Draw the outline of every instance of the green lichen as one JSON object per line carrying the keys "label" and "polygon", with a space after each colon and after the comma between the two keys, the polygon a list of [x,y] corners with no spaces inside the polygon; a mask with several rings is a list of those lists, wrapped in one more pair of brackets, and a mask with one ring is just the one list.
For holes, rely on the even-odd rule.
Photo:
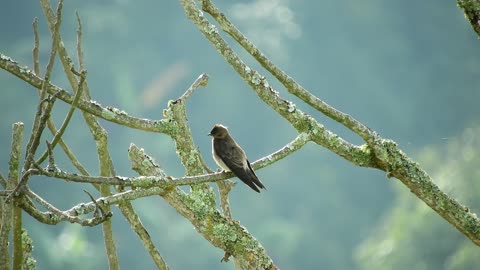
{"label": "green lichen", "polygon": [[36,268],[36,261],[32,255],[33,249],[34,248],[32,239],[31,239],[26,230],[22,228],[21,240],[23,249],[23,264],[22,262],[23,269],[28,270],[32,270]]}
{"label": "green lichen", "polygon": [[272,263],[270,259],[266,254],[265,249],[261,245],[255,238],[251,237],[244,236],[239,239],[234,246],[235,254],[242,254],[241,257],[247,257],[246,253],[251,253],[255,254],[258,258],[258,260],[251,262],[255,264],[252,268],[257,269],[267,269]]}
{"label": "green lichen", "polygon": [[204,219],[213,212],[215,208],[211,206],[210,201],[211,203],[212,197],[211,192],[204,192],[204,191],[200,189],[193,192],[191,192],[187,197],[189,205],[195,216],[197,220],[202,220]]}
{"label": "green lichen", "polygon": [[212,232],[214,237],[220,239],[221,243],[233,242],[237,240],[237,234],[233,227],[226,224],[220,223],[213,225]]}
{"label": "green lichen", "polygon": [[190,150],[186,156],[185,163],[186,167],[190,167],[196,164],[199,164],[199,155],[197,150],[193,149],[191,150]]}

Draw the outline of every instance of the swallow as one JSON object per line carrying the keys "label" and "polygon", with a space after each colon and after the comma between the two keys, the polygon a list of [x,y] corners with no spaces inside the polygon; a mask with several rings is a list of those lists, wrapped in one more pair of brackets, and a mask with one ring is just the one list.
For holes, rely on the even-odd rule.
{"label": "swallow", "polygon": [[219,167],[226,171],[230,171],[243,182],[256,192],[260,192],[259,188],[267,190],[256,175],[251,166],[243,149],[240,147],[229,133],[228,129],[224,125],[216,124],[208,135],[212,137],[212,152],[213,158]]}

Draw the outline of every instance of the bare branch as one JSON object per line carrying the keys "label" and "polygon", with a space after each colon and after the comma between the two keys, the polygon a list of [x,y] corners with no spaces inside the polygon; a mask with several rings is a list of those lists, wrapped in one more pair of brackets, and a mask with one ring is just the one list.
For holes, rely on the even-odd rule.
{"label": "bare branch", "polygon": [[82,40],[82,25],[80,17],[78,11],[75,12],[76,15],[78,28],[77,31],[77,57],[80,70],[84,70],[85,69],[83,60],[84,56],[83,57]]}
{"label": "bare branch", "polygon": [[34,47],[32,51],[33,59],[34,72],[38,77],[40,74],[39,53],[39,48],[40,44],[38,30],[38,18],[34,18],[33,24],[34,38]]}
{"label": "bare branch", "polygon": [[189,98],[197,88],[201,86],[204,87],[208,84],[208,80],[209,78],[208,74],[204,73],[199,76],[187,90],[179,99],[179,100],[183,101]]}
{"label": "bare branch", "polygon": [[[21,251],[21,243],[18,243],[18,237],[17,230],[19,225],[21,230],[21,220],[18,216],[18,213],[15,209],[15,218],[14,215],[14,207],[12,201],[5,200],[1,203],[3,207],[1,213],[2,215],[0,221],[0,269],[10,269],[9,255],[10,255],[8,244],[10,231],[12,224],[12,218],[14,222],[14,252],[15,256],[14,260],[17,264]],[[9,163],[9,167],[8,180],[6,184],[6,189],[13,189],[18,181],[20,170],[20,165],[21,149],[23,140],[24,124],[19,122],[14,124],[13,127],[11,149]]]}
{"label": "bare branch", "polygon": [[[26,208],[24,204],[21,204],[22,208],[34,217],[45,216],[49,217],[44,220],[36,219],[42,222],[49,224],[56,224],[61,221],[67,221],[71,223],[75,223],[79,224],[83,226],[87,226],[91,227],[102,223],[106,221],[111,217],[111,213],[109,212],[104,216],[99,216],[87,219],[82,219],[76,216],[69,215],[68,213],[61,211],[52,205],[41,197],[29,189],[27,187],[25,194],[33,199],[39,203],[48,210],[51,212],[43,213],[37,209],[31,206]],[[32,215],[31,211],[37,212]]]}
{"label": "bare branch", "polygon": [[[47,104],[42,112],[43,102],[42,100],[38,105],[37,112],[37,116],[41,111],[41,115],[38,120],[38,123],[35,128],[35,124],[28,144],[27,145],[27,149],[25,161],[24,166],[24,171],[28,171],[32,164],[35,153],[38,148],[40,139],[47,122],[56,99],[56,95],[55,94],[45,99]],[[22,186],[23,186],[27,183],[29,174],[25,173],[22,177],[17,186],[13,194],[17,196],[17,191],[20,191]]]}
{"label": "bare branch", "polygon": [[110,216],[113,214],[110,212],[106,212],[95,200],[91,194],[91,193],[86,190],[83,191],[89,196],[91,200],[95,205],[94,217],[103,216]]}
{"label": "bare branch", "polygon": [[[76,107],[83,111],[111,122],[119,124],[124,126],[146,131],[169,134],[172,127],[172,125],[168,119],[156,120],[151,120],[142,118],[138,118],[128,115],[125,111],[111,106],[105,107],[95,101],[80,99]],[[37,76],[26,67],[21,66],[9,57],[1,53],[0,54],[0,68],[1,68],[14,75],[38,89],[41,89],[43,83],[43,79]],[[44,85],[46,85],[48,93],[52,94],[57,93],[59,99],[67,103],[72,104],[74,97],[65,90],[48,82]]]}
{"label": "bare branch", "polygon": [[[80,173],[84,175],[89,175],[88,171],[85,168],[78,160],[70,149],[64,142],[60,137],[59,142],[60,146],[71,162]],[[47,124],[52,134],[54,135],[58,132],[51,118],[47,121]]]}
{"label": "bare branch", "polygon": [[[55,134],[50,144],[52,150],[56,145],[65,131],[72,117],[75,110],[75,106],[80,98],[82,94],[83,90],[83,85],[85,81],[86,77],[86,71],[82,71],[79,73],[80,79],[78,87],[78,91],[76,92],[73,100],[69,110],[60,128]],[[42,155],[36,162],[36,163],[40,164],[44,161],[48,154],[47,150]]]}

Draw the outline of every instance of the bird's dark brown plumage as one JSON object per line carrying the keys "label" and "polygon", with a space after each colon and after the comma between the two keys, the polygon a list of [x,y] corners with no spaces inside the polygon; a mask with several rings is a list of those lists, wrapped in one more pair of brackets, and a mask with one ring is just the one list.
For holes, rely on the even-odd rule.
{"label": "bird's dark brown plumage", "polygon": [[230,135],[227,129],[221,125],[215,125],[209,135],[213,136],[212,149],[212,153],[215,161],[222,169],[231,171],[244,183],[257,192],[260,192],[259,188],[266,189],[265,187],[258,178],[252,168],[243,150]]}

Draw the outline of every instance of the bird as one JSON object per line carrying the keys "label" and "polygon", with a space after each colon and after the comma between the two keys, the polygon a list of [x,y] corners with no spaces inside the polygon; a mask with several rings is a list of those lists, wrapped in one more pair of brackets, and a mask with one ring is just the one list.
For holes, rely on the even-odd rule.
{"label": "bird", "polygon": [[266,189],[262,182],[259,180],[251,166],[244,151],[236,142],[230,134],[227,127],[217,123],[212,129],[208,135],[212,137],[212,152],[213,158],[217,165],[225,171],[230,171],[243,182],[255,191],[259,193],[261,189]]}

